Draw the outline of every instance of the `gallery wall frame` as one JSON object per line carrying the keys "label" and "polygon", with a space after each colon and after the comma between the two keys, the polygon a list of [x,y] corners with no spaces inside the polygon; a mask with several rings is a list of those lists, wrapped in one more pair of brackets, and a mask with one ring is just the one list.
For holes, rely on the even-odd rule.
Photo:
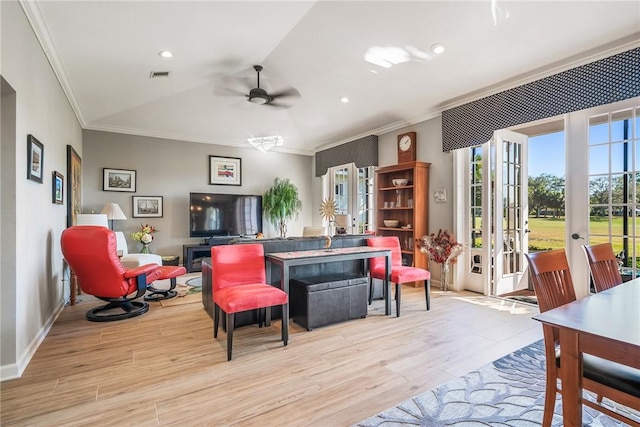
{"label": "gallery wall frame", "polygon": [[132,216],[136,218],[150,218],[154,217],[156,218],[163,217],[163,196],[132,196]]}
{"label": "gallery wall frame", "polygon": [[27,179],[40,183],[43,183],[44,157],[44,145],[33,136],[30,133],[27,137]]}
{"label": "gallery wall frame", "polygon": [[59,172],[53,170],[52,177],[52,203],[63,205],[64,187],[64,176]]}
{"label": "gallery wall frame", "polygon": [[209,156],[209,185],[230,185],[241,186],[241,158],[229,157]]}
{"label": "gallery wall frame", "polygon": [[70,227],[76,223],[77,214],[82,213],[82,205],[81,201],[82,189],[82,165],[81,158],[71,145],[67,145],[67,226]]}
{"label": "gallery wall frame", "polygon": [[103,191],[130,192],[136,192],[136,170],[131,170],[107,168],[103,168]]}

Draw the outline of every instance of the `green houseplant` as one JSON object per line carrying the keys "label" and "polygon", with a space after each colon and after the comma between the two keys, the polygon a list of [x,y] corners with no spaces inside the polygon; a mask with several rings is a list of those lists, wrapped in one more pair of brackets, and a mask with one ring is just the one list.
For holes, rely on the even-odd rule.
{"label": "green houseplant", "polygon": [[297,216],[303,205],[300,200],[297,187],[287,179],[275,178],[273,186],[262,196],[263,212],[266,218],[279,230],[281,239],[286,237],[287,227],[286,222],[291,219]]}

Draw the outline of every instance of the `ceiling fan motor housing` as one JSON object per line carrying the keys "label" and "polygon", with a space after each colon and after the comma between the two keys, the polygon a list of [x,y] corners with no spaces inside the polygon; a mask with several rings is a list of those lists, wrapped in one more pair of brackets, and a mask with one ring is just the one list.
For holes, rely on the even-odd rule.
{"label": "ceiling fan motor housing", "polygon": [[266,91],[260,88],[255,88],[250,90],[248,97],[249,102],[256,104],[263,104],[271,102],[272,98],[268,94]]}

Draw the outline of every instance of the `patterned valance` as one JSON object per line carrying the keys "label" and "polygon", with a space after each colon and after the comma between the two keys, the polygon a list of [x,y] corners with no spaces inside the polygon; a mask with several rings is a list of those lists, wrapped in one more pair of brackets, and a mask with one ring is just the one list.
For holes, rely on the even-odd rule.
{"label": "patterned valance", "polygon": [[378,136],[374,135],[370,135],[353,141],[348,142],[332,148],[317,152],[315,156],[316,166],[316,177],[319,177],[327,173],[328,168],[345,164],[354,163],[359,168],[378,165]]}
{"label": "patterned valance", "polygon": [[479,145],[490,140],[494,131],[537,120],[640,96],[640,47],[550,76],[446,111],[442,112],[443,144],[443,152]]}

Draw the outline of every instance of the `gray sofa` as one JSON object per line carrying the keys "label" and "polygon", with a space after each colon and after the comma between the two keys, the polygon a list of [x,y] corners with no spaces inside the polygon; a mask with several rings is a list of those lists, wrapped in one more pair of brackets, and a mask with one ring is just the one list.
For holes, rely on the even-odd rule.
{"label": "gray sofa", "polygon": [[[363,297],[368,298],[368,285],[359,280],[367,276],[364,261],[352,260],[320,264],[292,267],[290,274],[291,282],[296,281],[296,290],[290,294],[290,312],[293,319],[308,329],[352,318],[363,317],[367,312],[362,313],[362,307],[345,311],[331,309],[333,306],[348,297],[358,301]],[[322,249],[326,241],[324,237],[293,237],[282,239],[234,239],[228,244],[238,244],[259,243],[263,245],[266,253]],[[213,305],[211,283],[211,266],[210,259],[204,259],[202,266],[202,299],[204,307],[210,317],[213,317]],[[359,246],[365,246],[370,235],[337,235],[332,237],[331,248],[337,248]],[[354,288],[348,290],[342,289],[335,292],[325,292],[330,288],[337,288],[337,286],[316,286],[326,278],[328,282],[336,282],[342,277],[349,281],[347,285]],[[245,312],[236,314],[236,326],[257,323],[257,314],[253,312]],[[271,285],[279,287],[281,275],[278,267],[272,269]],[[308,289],[312,291],[324,291],[324,294],[315,294],[310,300],[301,285],[315,285]],[[382,298],[382,285],[375,282],[373,298]],[[273,307],[272,318],[281,318],[280,307]],[[308,300],[313,302],[310,308]]]}

